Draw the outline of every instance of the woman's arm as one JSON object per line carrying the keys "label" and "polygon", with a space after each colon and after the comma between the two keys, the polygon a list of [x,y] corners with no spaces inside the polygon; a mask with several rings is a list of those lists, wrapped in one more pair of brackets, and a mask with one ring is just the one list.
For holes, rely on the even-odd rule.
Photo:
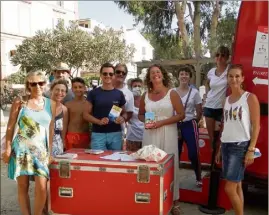
{"label": "woman's arm", "polygon": [[205,85],[205,90],[206,96],[209,91],[210,89],[210,81],[211,80],[207,79]]}
{"label": "woman's arm", "polygon": [[52,100],[50,100],[51,104],[52,117],[51,120],[49,127],[49,153],[51,157],[52,155],[52,149],[53,141],[54,131],[54,127],[56,112],[56,102]]}
{"label": "woman's arm", "polygon": [[156,123],[156,128],[166,125],[167,125],[171,124],[176,123],[184,119],[185,117],[185,115],[183,105],[180,97],[176,91],[172,90],[170,93],[170,96],[173,107],[176,112],[176,114],[169,118],[164,120],[158,121]]}
{"label": "woman's arm", "polygon": [[21,100],[20,98],[16,98],[13,102],[11,108],[10,115],[9,113],[9,118],[6,131],[6,149],[9,150],[11,149],[12,137],[13,139],[15,125],[17,121],[17,119],[21,106]]}
{"label": "woman's arm", "polygon": [[145,97],[146,93],[144,93],[141,98],[139,108],[138,118],[141,122],[145,122],[145,111],[146,113],[145,106]]}
{"label": "woman's arm", "polygon": [[63,108],[63,126],[62,135],[63,147],[66,148],[66,142],[65,144],[67,130],[68,126],[69,117],[68,115],[68,111],[67,107],[66,107],[63,105],[62,104]]}
{"label": "woman's arm", "polygon": [[254,147],[255,148],[257,141],[260,129],[260,107],[259,102],[255,94],[250,94],[247,101],[249,106],[250,117],[251,125],[251,135],[250,133],[251,138],[250,145],[249,144],[249,148],[251,151]]}

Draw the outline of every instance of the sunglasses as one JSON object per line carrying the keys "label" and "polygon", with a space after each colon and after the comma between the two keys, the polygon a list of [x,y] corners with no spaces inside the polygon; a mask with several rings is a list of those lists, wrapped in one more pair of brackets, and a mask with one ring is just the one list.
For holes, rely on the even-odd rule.
{"label": "sunglasses", "polygon": [[218,57],[220,56],[224,58],[225,57],[227,56],[224,54],[217,53],[215,56]]}
{"label": "sunglasses", "polygon": [[140,87],[141,88],[143,86],[139,85],[134,85],[131,87],[135,88],[136,87]]}
{"label": "sunglasses", "polygon": [[40,87],[41,87],[45,85],[47,83],[43,81],[41,82],[29,82],[29,85],[32,87],[37,87],[38,84]]}
{"label": "sunglasses", "polygon": [[110,76],[110,77],[114,76],[114,73],[110,73],[104,72],[101,74],[104,76]]}
{"label": "sunglasses", "polygon": [[115,73],[119,75],[122,74],[124,77],[126,74],[126,72],[120,70],[116,70]]}

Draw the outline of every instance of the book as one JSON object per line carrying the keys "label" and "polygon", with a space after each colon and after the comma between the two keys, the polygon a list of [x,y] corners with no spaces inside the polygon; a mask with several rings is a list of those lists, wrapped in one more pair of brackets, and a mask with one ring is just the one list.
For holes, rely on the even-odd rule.
{"label": "book", "polygon": [[122,110],[123,109],[115,105],[113,105],[110,112],[108,118],[110,119],[108,120],[114,122],[116,118],[120,116]]}
{"label": "book", "polygon": [[77,154],[73,153],[63,153],[65,154],[57,155],[56,158],[67,159],[73,159],[77,157]]}
{"label": "book", "polygon": [[153,112],[146,112],[145,115],[145,127],[146,129],[151,128],[153,127],[155,122],[156,122],[155,113]]}
{"label": "book", "polygon": [[95,155],[100,154],[101,154],[105,151],[101,150],[87,149],[86,148],[85,153],[93,154],[97,154]]}

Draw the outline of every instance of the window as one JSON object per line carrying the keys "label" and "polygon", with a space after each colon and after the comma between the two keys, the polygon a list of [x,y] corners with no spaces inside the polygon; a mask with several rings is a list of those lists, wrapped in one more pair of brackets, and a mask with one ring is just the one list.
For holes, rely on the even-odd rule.
{"label": "window", "polygon": [[146,47],[142,47],[142,55],[146,55]]}
{"label": "window", "polygon": [[61,7],[65,6],[64,5],[64,1],[57,1],[57,5]]}
{"label": "window", "polygon": [[87,28],[88,28],[88,24],[85,24],[84,27]]}

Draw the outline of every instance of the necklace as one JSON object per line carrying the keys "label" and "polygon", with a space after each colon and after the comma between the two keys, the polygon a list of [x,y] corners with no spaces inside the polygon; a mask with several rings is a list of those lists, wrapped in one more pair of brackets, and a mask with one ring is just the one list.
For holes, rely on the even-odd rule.
{"label": "necklace", "polygon": [[160,94],[162,92],[160,91],[152,91],[153,94]]}
{"label": "necklace", "polygon": [[33,103],[38,106],[41,107],[44,105],[44,100],[43,99],[41,100],[32,100]]}

